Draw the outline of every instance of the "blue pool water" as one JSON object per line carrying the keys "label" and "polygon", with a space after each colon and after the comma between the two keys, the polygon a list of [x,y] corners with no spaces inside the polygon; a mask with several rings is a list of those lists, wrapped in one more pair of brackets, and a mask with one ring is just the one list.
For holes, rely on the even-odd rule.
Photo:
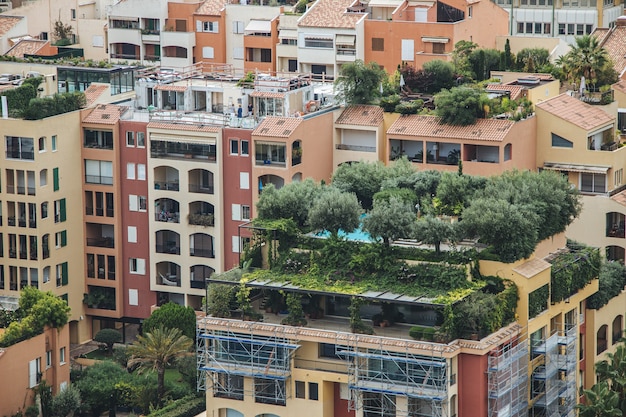
{"label": "blue pool water", "polygon": [[[338,235],[350,241],[367,242],[375,242],[378,240],[370,235],[366,231],[362,230],[362,223],[358,228],[351,232],[347,233],[343,230],[339,230]],[[328,238],[331,232],[325,231],[315,234],[316,237]],[[361,220],[367,215],[362,213]]]}

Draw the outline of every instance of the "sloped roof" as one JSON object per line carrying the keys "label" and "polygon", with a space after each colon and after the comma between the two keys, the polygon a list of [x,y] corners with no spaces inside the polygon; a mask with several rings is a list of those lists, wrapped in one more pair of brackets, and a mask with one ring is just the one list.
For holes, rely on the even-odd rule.
{"label": "sloped roof", "polygon": [[618,21],[618,25],[616,26],[605,36],[601,38],[597,36],[601,46],[606,50],[614,65],[614,68],[620,76],[626,67],[626,26],[624,26]]}
{"label": "sloped roof", "polygon": [[612,85],[612,89],[620,92],[626,94],[626,82],[625,80],[621,80],[616,83]]}
{"label": "sloped roof", "polygon": [[11,29],[20,21],[24,18],[20,16],[8,16],[0,15],[0,36],[4,35]]}
{"label": "sloped roof", "polygon": [[220,15],[222,10],[224,9],[224,1],[216,0],[205,0],[199,7],[194,14],[207,15],[212,15],[210,16]]}
{"label": "sloped roof", "polygon": [[338,28],[354,28],[357,22],[366,15],[363,13],[348,13],[347,8],[353,4],[356,0],[319,0],[299,19],[298,26],[303,27]]}
{"label": "sloped roof", "polygon": [[603,126],[614,121],[614,117],[610,115],[597,106],[590,105],[576,98],[572,97],[567,94],[562,94],[553,98],[540,102],[535,106],[565,121],[573,124],[581,128],[589,131]]}
{"label": "sloped roof", "polygon": [[121,116],[127,109],[127,107],[115,105],[107,104],[100,104],[93,108],[93,109],[88,115],[83,118],[83,123],[92,123],[113,125],[117,123],[121,117]]}
{"label": "sloped roof", "polygon": [[487,119],[477,119],[474,124],[465,126],[457,126],[444,124],[440,124],[440,119],[435,116],[413,115],[399,117],[387,131],[388,135],[418,136],[432,138],[452,138],[457,139],[499,142],[503,140],[515,123],[509,120]]}
{"label": "sloped roof", "polygon": [[624,190],[620,192],[611,196],[610,198],[619,204],[626,207],[626,190]]}
{"label": "sloped roof", "polygon": [[85,94],[87,107],[88,107],[96,101],[109,87],[108,85],[91,83],[84,93]]}
{"label": "sloped roof", "polygon": [[21,58],[23,58],[25,54],[35,54],[49,42],[47,41],[35,39],[23,39],[18,42],[10,49],[4,54],[7,56],[11,56]]}
{"label": "sloped roof", "polygon": [[514,268],[512,270],[527,278],[531,278],[535,276],[539,273],[551,267],[551,264],[544,260],[540,259],[534,258]]}
{"label": "sloped roof", "polygon": [[522,92],[525,87],[519,85],[501,84],[489,84],[485,87],[487,91],[509,91],[511,100],[517,100],[522,96]]}
{"label": "sloped roof", "polygon": [[299,126],[303,119],[302,118],[269,116],[262,121],[252,133],[253,136],[274,137],[289,137],[298,126]]}
{"label": "sloped roof", "polygon": [[335,123],[338,124],[352,125],[369,126],[373,127],[380,126],[383,121],[384,112],[379,106],[359,105],[346,107]]}

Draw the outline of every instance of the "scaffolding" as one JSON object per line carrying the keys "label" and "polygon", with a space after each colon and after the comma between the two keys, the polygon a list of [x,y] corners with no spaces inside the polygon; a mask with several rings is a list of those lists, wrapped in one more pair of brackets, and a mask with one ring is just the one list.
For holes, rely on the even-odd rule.
{"label": "scaffolding", "polygon": [[572,417],[576,416],[575,407],[577,395],[576,378],[576,372],[577,356],[576,349],[577,325],[566,326],[567,330],[558,336],[558,347],[559,349],[557,359],[559,373],[558,394],[558,409],[561,417]]}
{"label": "scaffolding", "polygon": [[531,376],[531,398],[532,408],[529,417],[559,417],[559,373],[558,367],[559,345],[559,335],[556,331],[553,335],[531,347],[531,352],[534,358],[531,364],[533,370]]}
{"label": "scaffolding", "polygon": [[496,417],[504,415],[511,417],[525,417],[528,413],[528,345],[526,340],[522,340],[522,336],[516,336],[489,353],[488,361],[488,388],[489,392],[488,403],[488,417]]}
{"label": "scaffolding", "polygon": [[[299,347],[286,332],[281,332],[281,327],[275,325],[273,335],[257,335],[254,331],[244,332],[245,328],[218,330],[211,330],[200,320],[197,329],[197,347],[198,391],[213,390],[214,396],[227,398],[242,399],[245,394],[254,395],[256,402],[284,405],[287,397],[287,380],[291,373],[291,360],[294,352]],[[244,389],[245,385],[243,381],[245,377],[255,378],[247,393]]]}
{"label": "scaffolding", "polygon": [[[417,416],[426,415],[434,417],[447,417],[448,391],[448,362],[444,357],[435,355],[433,350],[433,356],[413,354],[407,349],[401,352],[387,350],[383,345],[378,349],[363,349],[356,345],[339,347],[337,354],[348,359],[350,399],[349,410],[361,410],[364,416]],[[396,404],[397,396],[407,397],[407,408],[403,410],[397,409]]]}

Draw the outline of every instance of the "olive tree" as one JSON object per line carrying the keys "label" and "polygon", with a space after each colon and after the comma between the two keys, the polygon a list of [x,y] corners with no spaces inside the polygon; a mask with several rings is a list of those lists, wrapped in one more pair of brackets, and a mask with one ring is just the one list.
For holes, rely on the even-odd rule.
{"label": "olive tree", "polygon": [[370,235],[382,238],[385,245],[389,246],[393,240],[401,238],[407,238],[411,236],[413,222],[415,221],[415,217],[412,204],[396,196],[392,196],[388,199],[379,199],[375,201],[374,207],[363,220],[363,227]]}
{"label": "olive tree", "polygon": [[482,113],[480,105],[481,99],[481,93],[473,88],[465,87],[455,87],[448,90],[444,89],[435,96],[436,113],[440,118],[441,123],[451,125],[458,125],[462,126],[474,124],[476,120]]}
{"label": "olive tree", "polygon": [[359,163],[345,164],[340,165],[334,173],[332,179],[333,186],[343,191],[354,193],[365,210],[368,210],[372,208],[374,194],[380,190],[383,181],[389,173],[381,162],[357,162]]}
{"label": "olive tree", "polygon": [[339,230],[350,231],[356,229],[359,225],[359,220],[361,212],[361,208],[355,194],[342,191],[333,187],[328,187],[314,203],[309,213],[309,223],[314,230],[328,230],[332,235],[337,236]]}

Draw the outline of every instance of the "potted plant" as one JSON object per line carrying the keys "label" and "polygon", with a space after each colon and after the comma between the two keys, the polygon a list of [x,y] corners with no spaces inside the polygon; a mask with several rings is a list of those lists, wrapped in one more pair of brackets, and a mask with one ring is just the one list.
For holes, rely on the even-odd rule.
{"label": "potted plant", "polygon": [[282,324],[294,326],[304,326],[307,324],[307,320],[305,319],[304,312],[301,300],[301,295],[296,293],[287,293],[286,300],[287,306],[289,313],[287,317],[282,320]]}

